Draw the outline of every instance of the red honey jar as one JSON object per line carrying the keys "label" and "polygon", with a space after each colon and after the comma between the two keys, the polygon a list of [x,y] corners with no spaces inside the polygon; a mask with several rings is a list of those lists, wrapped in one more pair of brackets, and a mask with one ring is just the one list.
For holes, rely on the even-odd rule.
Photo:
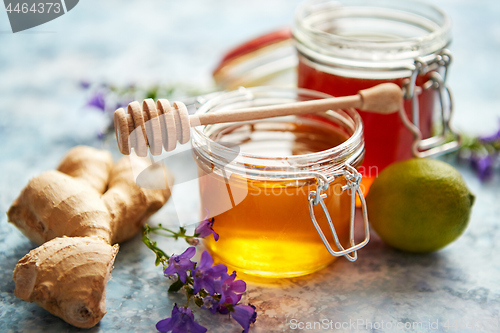
{"label": "red honey jar", "polygon": [[[446,141],[453,132],[450,126],[452,107],[451,95],[445,83],[447,70],[451,60],[450,52],[446,48],[451,40],[450,21],[447,15],[436,7],[422,2],[391,0],[310,0],[301,4],[296,11],[293,34],[298,55],[298,87],[320,91],[336,96],[350,95],[383,82],[393,82],[401,86],[405,93],[405,102],[399,113],[387,115],[359,111],[365,127],[366,154],[364,164],[360,170],[368,186],[381,170],[391,163],[413,157],[425,157],[456,149],[460,139],[455,135],[455,141]],[[440,134],[432,136],[436,128]],[[440,125],[435,126],[437,119]]]}

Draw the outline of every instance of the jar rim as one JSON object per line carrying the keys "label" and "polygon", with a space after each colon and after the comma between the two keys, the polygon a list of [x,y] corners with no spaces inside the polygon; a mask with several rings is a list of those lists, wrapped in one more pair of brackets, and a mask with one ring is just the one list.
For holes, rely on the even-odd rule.
{"label": "jar rim", "polygon": [[[341,58],[378,62],[411,59],[428,55],[440,51],[448,45],[451,39],[451,22],[447,14],[437,7],[426,2],[416,1],[380,0],[308,0],[299,5],[295,13],[295,23],[293,29],[293,34],[298,44],[299,51],[305,48],[315,52]],[[404,24],[415,29],[420,28],[424,33],[417,36],[403,36],[391,38],[382,36],[377,38],[375,35],[370,37],[356,35],[354,30],[348,33],[346,29],[350,29],[356,25],[338,27],[340,20],[346,18],[371,20],[370,22],[380,22],[380,29],[386,29],[388,24],[399,24],[402,28]],[[344,29],[343,33],[334,33],[317,27],[318,21],[326,19],[337,20],[337,30]],[[377,29],[366,32],[375,34]]]}
{"label": "jar rim", "polygon": [[[338,145],[322,151],[299,155],[279,156],[273,157],[243,152],[237,152],[241,159],[237,161],[225,161],[227,154],[234,156],[236,151],[210,138],[206,133],[207,125],[193,127],[192,143],[195,150],[206,150],[204,155],[212,161],[217,159],[228,168],[237,171],[241,168],[246,169],[250,168],[265,176],[272,176],[272,172],[301,171],[305,170],[318,172],[326,169],[321,162],[326,160],[333,161],[335,165],[329,165],[327,169],[337,169],[343,166],[356,153],[360,152],[364,155],[363,125],[360,115],[353,109],[328,111],[330,116],[342,118],[341,122],[346,121],[345,127],[351,131],[347,140]],[[243,88],[233,91],[222,93],[210,99],[197,109],[197,113],[213,112],[213,109],[219,107],[224,104],[227,108],[233,101],[238,102],[245,101],[249,102],[270,96],[278,96],[285,99],[289,99],[293,96],[309,96],[313,98],[327,98],[332,96],[325,93],[303,88],[293,88],[269,86],[258,86],[260,87]]]}

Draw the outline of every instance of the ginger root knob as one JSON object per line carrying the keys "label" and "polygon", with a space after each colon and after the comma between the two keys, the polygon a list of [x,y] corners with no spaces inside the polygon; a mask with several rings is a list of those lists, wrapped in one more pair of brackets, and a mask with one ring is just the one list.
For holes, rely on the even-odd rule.
{"label": "ginger root knob", "polygon": [[107,152],[83,146],[70,149],[57,170],[48,171],[32,179],[14,202],[7,213],[9,222],[13,223],[29,239],[42,245],[19,261],[14,272],[15,295],[27,301],[37,303],[53,314],[78,327],[89,328],[98,323],[105,313],[105,288],[118,248],[114,243],[125,241],[140,231],[145,220],[163,206],[170,197],[168,182],[172,180],[170,173],[160,165],[149,166],[141,159],[134,166],[142,169],[141,176],[160,186],[144,188],[137,185],[129,157],[125,157],[113,165],[111,155]]}
{"label": "ginger root knob", "polygon": [[118,249],[118,245],[111,246],[101,239],[94,237],[61,237],[52,240],[31,251],[23,258],[19,262],[14,271],[13,278],[15,282],[15,296],[29,302],[35,302],[55,315],[60,317],[70,324],[82,328],[89,328],[94,326],[99,322],[106,312],[105,299],[105,289]]}

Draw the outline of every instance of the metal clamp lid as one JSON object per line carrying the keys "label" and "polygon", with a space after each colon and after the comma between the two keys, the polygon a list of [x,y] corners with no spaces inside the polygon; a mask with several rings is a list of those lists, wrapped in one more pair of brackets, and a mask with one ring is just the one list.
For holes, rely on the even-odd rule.
{"label": "metal clamp lid", "polygon": [[[412,147],[412,152],[415,157],[428,157],[443,154],[457,149],[460,147],[462,139],[458,132],[454,130],[451,124],[451,120],[453,111],[453,100],[451,92],[446,83],[448,67],[452,60],[451,53],[445,49],[438,54],[431,60],[427,62],[420,58],[415,59],[414,65],[411,76],[403,85],[404,99],[411,100],[412,112],[412,121],[409,120],[402,104],[399,113],[404,125],[414,134],[414,141]],[[433,89],[437,91],[439,100],[442,128],[441,133],[435,136],[425,139],[422,138],[422,134],[419,127],[419,111],[418,96],[422,89]],[[429,80],[421,87],[416,86],[417,75],[429,73]],[[451,141],[447,141],[452,137]]]}
{"label": "metal clamp lid", "polygon": [[[311,190],[308,197],[309,203],[309,209],[311,220],[329,253],[333,256],[345,256],[349,261],[353,261],[357,260],[357,251],[368,243],[370,238],[368,216],[367,211],[366,202],[360,187],[362,176],[351,164],[357,156],[355,156],[345,163],[345,168],[331,174],[327,177],[322,174],[317,174],[316,179],[318,184],[315,192]],[[350,246],[346,250],[341,244],[331,217],[323,200],[328,196],[320,192],[328,190],[329,184],[340,177],[345,177],[347,184],[342,187],[342,192],[350,190],[350,232],[349,236]],[[316,219],[313,207],[320,204],[327,219],[335,244],[339,250],[335,251],[330,244]],[[356,193],[360,199],[363,218],[365,237],[363,241],[357,244],[355,242],[354,236],[356,201]]]}

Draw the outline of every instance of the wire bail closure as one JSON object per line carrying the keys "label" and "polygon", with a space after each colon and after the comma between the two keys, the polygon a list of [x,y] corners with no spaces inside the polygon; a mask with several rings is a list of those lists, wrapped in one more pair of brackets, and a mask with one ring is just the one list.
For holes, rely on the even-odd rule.
{"label": "wire bail closure", "polygon": [[[369,231],[369,226],[366,202],[360,187],[362,176],[350,163],[355,159],[351,158],[345,165],[345,169],[334,173],[327,177],[319,173],[316,175],[317,185],[316,191],[310,191],[308,198],[309,202],[309,209],[311,220],[329,253],[334,257],[345,256],[348,260],[352,262],[357,260],[357,250],[365,246],[369,241],[370,236]],[[350,247],[346,249],[341,244],[331,217],[324,202],[327,196],[326,194],[320,192],[328,190],[329,184],[340,177],[345,177],[347,184],[342,187],[342,192],[349,190],[351,199],[350,206]],[[361,202],[361,206],[363,218],[365,238],[361,243],[356,244],[354,238],[354,233],[356,206],[355,200],[357,194]],[[315,217],[314,207],[320,204],[326,217],[338,251],[334,250],[324,234]]]}
{"label": "wire bail closure", "polygon": [[[451,126],[451,121],[453,110],[453,100],[451,92],[446,83],[448,68],[452,59],[451,54],[449,50],[444,49],[431,60],[427,62],[421,58],[416,58],[412,69],[412,73],[403,85],[403,95],[405,100],[411,100],[412,114],[412,121],[409,120],[402,104],[399,113],[404,125],[414,134],[414,141],[412,145],[412,152],[415,157],[421,158],[435,156],[456,150],[460,147],[462,139],[456,130]],[[438,95],[441,117],[441,125],[442,129],[441,133],[427,139],[423,139],[419,123],[419,112],[418,95],[422,89],[435,89]],[[430,79],[424,84],[422,88],[416,86],[417,75],[429,73]],[[451,141],[447,141],[452,137]]]}

